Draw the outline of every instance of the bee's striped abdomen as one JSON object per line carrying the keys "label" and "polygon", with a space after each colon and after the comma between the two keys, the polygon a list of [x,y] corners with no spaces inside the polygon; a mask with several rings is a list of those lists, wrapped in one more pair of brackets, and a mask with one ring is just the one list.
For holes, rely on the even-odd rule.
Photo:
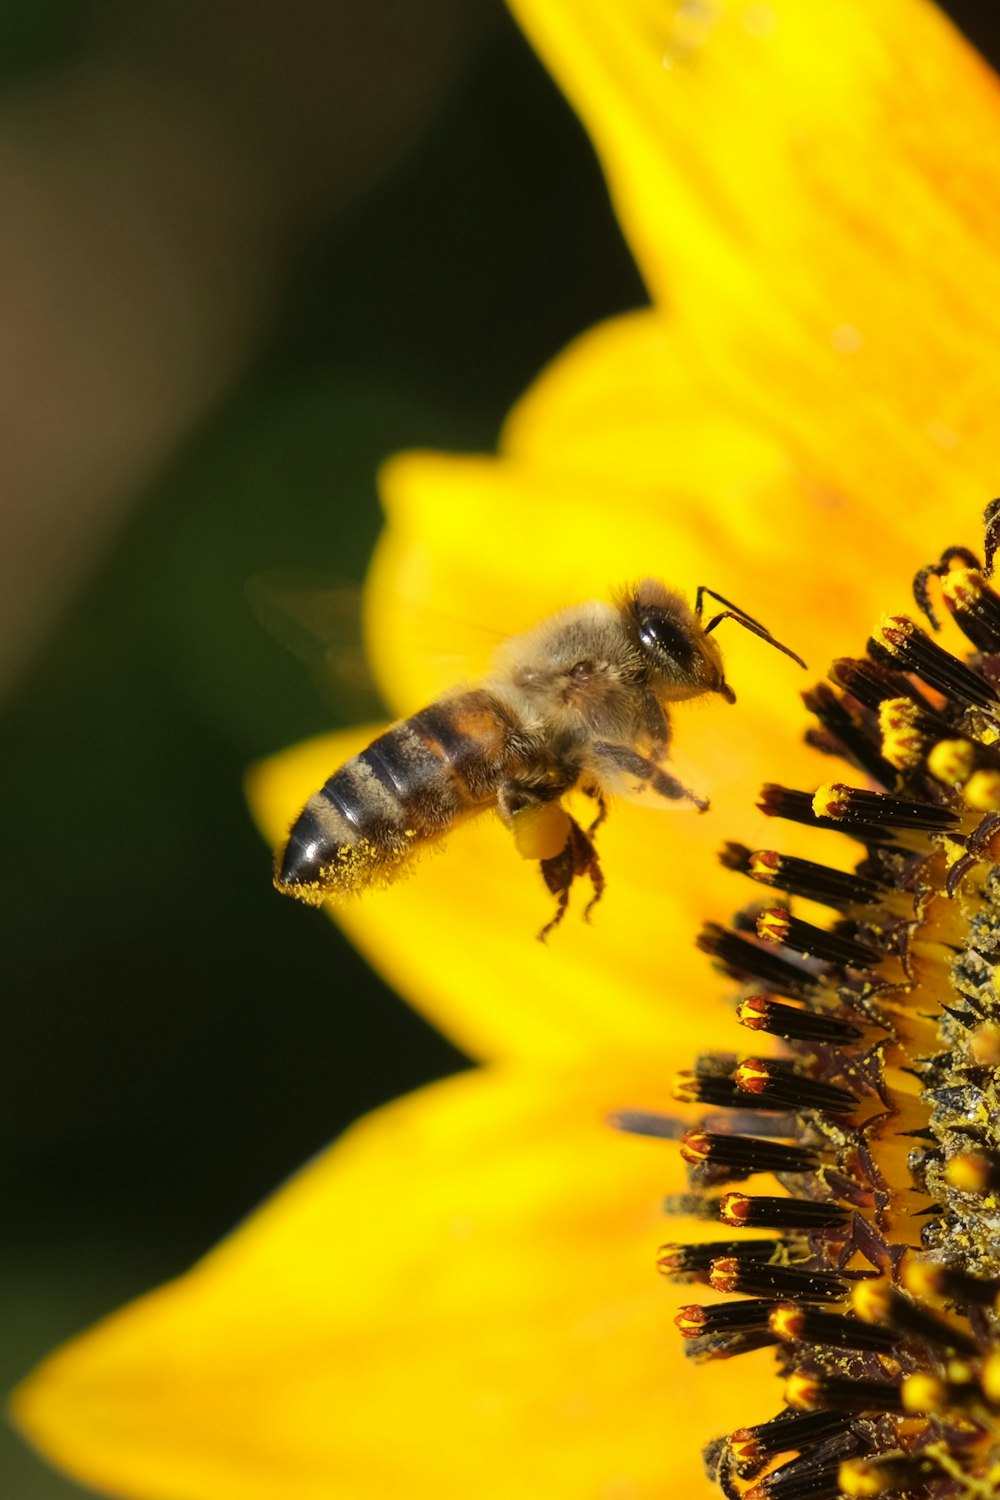
{"label": "bee's striped abdomen", "polygon": [[292,828],[275,876],[278,888],[315,903],[330,895],[347,894],[392,878],[416,847],[441,835],[453,823],[491,804],[506,770],[514,724],[509,711],[489,691],[475,690],[436,702],[409,719],[396,724],[338,770],[309,801]]}

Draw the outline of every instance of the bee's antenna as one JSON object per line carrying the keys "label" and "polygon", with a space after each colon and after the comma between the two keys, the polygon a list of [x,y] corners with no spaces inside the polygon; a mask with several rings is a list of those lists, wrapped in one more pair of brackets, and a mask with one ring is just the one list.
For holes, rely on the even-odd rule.
{"label": "bee's antenna", "polygon": [[704,628],[704,634],[708,635],[726,618],[732,619],[789,657],[806,670],[806,664],[800,656],[778,640],[758,621],[727,599],[703,585],[699,585],[696,592],[695,615],[700,621],[702,614],[704,597],[707,596],[726,607],[722,611],[714,616]]}

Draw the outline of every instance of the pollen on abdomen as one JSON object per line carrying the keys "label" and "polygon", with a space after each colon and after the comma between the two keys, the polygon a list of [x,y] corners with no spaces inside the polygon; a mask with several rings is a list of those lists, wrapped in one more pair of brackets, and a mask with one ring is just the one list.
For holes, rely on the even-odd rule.
{"label": "pollen on abdomen", "polygon": [[[1000,598],[987,581],[1000,536],[1000,502],[987,510],[986,568],[965,548],[952,548],[915,580],[916,598],[936,633],[933,603],[939,596],[973,651],[954,655],[913,619],[895,614],[881,621],[862,658],[839,661],[806,702],[818,720],[809,742],[845,763],[820,789],[764,788],[760,807],[778,820],[846,833],[863,849],[857,867],[848,871],[782,851],[727,844],[722,863],[755,884],[760,895],[728,928],[706,927],[699,944],[740,988],[735,1019],[753,1038],[741,1054],[705,1056],[674,1081],[675,1098],[710,1111],[697,1125],[623,1114],[620,1125],[679,1140],[692,1188],[675,1207],[717,1224],[719,1233],[701,1244],[669,1243],[660,1250],[659,1269],[672,1280],[709,1286],[725,1300],[680,1306],[675,1320],[687,1354],[702,1363],[771,1345],[776,1355],[775,1413],[771,1420],[714,1437],[705,1452],[708,1467],[729,1500],[819,1500],[839,1496],[1000,1495]],[[827,907],[833,916],[822,924],[798,916],[801,899]]]}

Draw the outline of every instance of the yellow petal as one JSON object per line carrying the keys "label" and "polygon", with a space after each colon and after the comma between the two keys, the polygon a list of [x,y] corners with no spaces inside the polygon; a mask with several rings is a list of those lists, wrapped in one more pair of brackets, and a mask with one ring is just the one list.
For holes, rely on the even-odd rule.
{"label": "yellow petal", "polygon": [[[612,318],[581,334],[543,370],[517,402],[503,428],[500,449],[506,457],[593,481],[598,478],[627,490],[647,491],[649,514],[669,507],[674,498],[699,499],[708,507],[703,518],[693,511],[683,519],[698,532],[723,514],[732,528],[746,512],[766,504],[774,494],[793,489],[797,478],[791,457],[772,439],[734,412],[699,361],[698,350],[673,319],[652,308]],[[747,525],[739,535],[740,543],[755,541]],[[629,517],[615,515],[624,530]]]}
{"label": "yellow petal", "polygon": [[992,211],[1000,136],[1000,96],[994,76],[933,6],[909,0],[846,0],[835,5],[803,5],[797,0],[711,0],[691,6],[679,0],[512,0],[512,8],[587,125],[601,156],[623,226],[653,291],[699,352],[699,366],[832,497],[845,493],[869,509],[871,550],[881,558],[891,531],[914,527],[938,549],[970,524],[995,487],[1000,452],[995,415],[1000,397],[1000,225]]}
{"label": "yellow petal", "polygon": [[[656,1105],[674,1054],[658,1058],[656,1074],[473,1072],[400,1101],[361,1122],[190,1273],[116,1314],[51,1357],[15,1396],[14,1417],[39,1446],[88,1484],[144,1500],[380,1500],[390,1495],[653,1500],[712,1493],[701,1473],[698,1445],[721,1427],[765,1416],[775,1402],[766,1354],[692,1382],[670,1320],[686,1291],[657,1282],[652,1251],[665,1232],[656,1204],[665,1187],[681,1185],[677,1154],[655,1142],[617,1136],[602,1121],[615,1104]],[[762,1396],[746,1393],[758,1362]]]}
{"label": "yellow petal", "polygon": [[[995,288],[1000,231],[988,209],[994,185],[993,149],[1000,129],[1000,99],[994,74],[935,7],[920,0],[842,0],[836,5],[804,6],[797,0],[704,0],[625,0],[611,8],[597,0],[511,0],[511,8],[591,132],[608,176],[619,217],[653,289],[684,320],[723,322],[734,316],[743,328],[810,327],[831,301],[846,306],[873,276],[892,297],[881,318],[893,319],[910,288],[891,284],[901,270],[916,276],[922,291],[934,299],[945,287],[962,294],[946,311],[954,324],[979,296],[980,284],[961,286],[962,270],[937,255],[940,248],[976,240]],[[930,321],[923,303],[909,305],[910,320]]]}

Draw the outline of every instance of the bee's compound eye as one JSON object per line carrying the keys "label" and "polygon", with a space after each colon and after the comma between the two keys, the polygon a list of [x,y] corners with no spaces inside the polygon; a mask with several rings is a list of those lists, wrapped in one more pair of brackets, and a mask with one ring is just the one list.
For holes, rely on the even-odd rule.
{"label": "bee's compound eye", "polygon": [[575,679],[583,681],[587,680],[593,676],[595,669],[593,661],[586,659],[575,662],[571,670],[571,676]]}
{"label": "bee's compound eye", "polygon": [[639,639],[643,647],[656,658],[664,659],[683,670],[689,669],[694,663],[695,653],[690,636],[666,610],[656,606],[647,606],[639,612],[637,623]]}

